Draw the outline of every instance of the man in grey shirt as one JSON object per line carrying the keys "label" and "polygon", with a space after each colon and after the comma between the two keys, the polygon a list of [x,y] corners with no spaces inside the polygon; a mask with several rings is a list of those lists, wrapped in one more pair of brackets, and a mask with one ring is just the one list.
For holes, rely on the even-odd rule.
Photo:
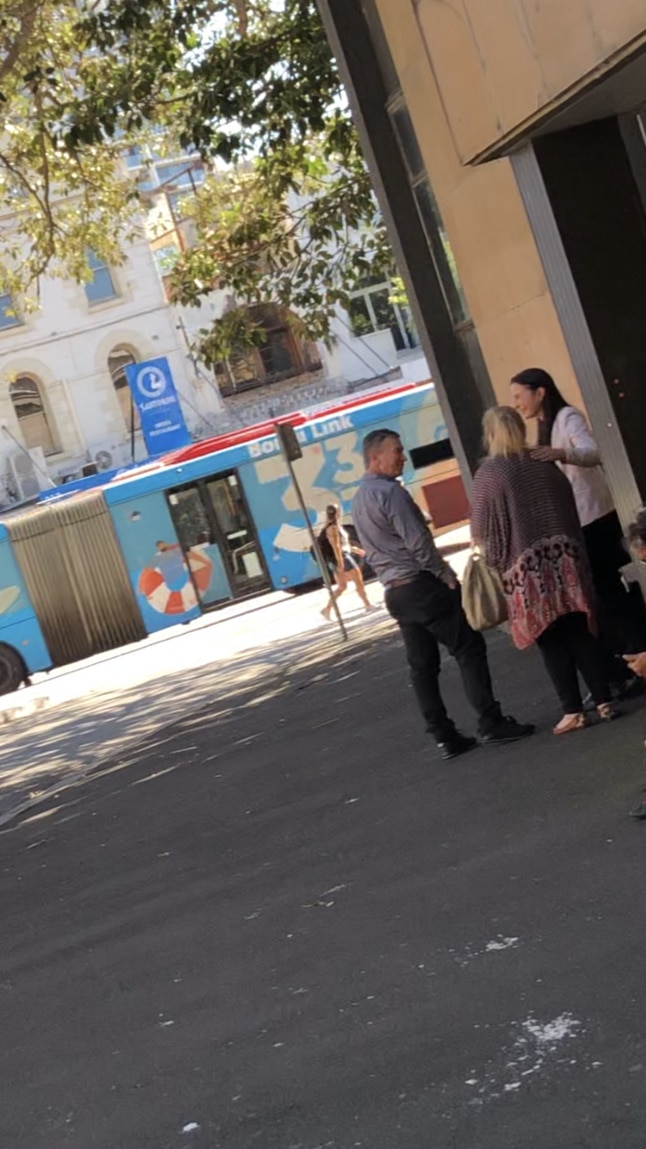
{"label": "man in grey shirt", "polygon": [[353,522],[368,562],[386,588],[385,605],[401,629],[415,693],[429,732],[435,737],[444,759],[453,758],[475,747],[478,741],[459,732],[446,711],[439,688],[440,658],[439,644],[445,646],[458,663],[466,696],[478,715],[480,740],[487,744],[509,743],[532,734],[535,727],[504,717],[493,693],[485,642],[481,634],[471,629],[462,610],[459,584],[453,571],[440,555],[421,510],[398,481],[404,469],[405,452],[398,434],[385,428],[368,433],[363,443],[366,472],[354,497],[352,506]]}

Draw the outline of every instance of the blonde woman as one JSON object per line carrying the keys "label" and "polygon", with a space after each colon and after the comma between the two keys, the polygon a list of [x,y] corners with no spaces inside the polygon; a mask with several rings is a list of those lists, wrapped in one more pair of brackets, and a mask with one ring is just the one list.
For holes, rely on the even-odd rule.
{"label": "blonde woman", "polygon": [[508,607],[511,635],[516,646],[521,650],[536,642],[565,713],[553,731],[563,735],[586,725],[577,671],[581,673],[591,693],[601,720],[615,718],[602,652],[594,633],[592,578],[571,485],[555,464],[532,457],[526,446],[525,424],[516,410],[502,405],[486,412],[483,423],[487,457],[477,473],[473,490],[472,534],[490,566],[501,575]]}

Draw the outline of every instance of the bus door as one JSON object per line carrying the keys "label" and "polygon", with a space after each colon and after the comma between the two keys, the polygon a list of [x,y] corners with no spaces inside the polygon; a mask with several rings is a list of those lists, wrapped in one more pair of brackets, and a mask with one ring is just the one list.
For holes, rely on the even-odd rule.
{"label": "bus door", "polygon": [[167,495],[170,511],[179,541],[186,556],[197,594],[204,608],[271,589],[271,585],[254,525],[236,472],[232,471],[173,488]]}

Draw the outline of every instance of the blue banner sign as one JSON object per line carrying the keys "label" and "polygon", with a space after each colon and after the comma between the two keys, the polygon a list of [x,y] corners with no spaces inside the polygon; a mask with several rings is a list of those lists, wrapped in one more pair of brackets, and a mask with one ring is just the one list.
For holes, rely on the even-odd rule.
{"label": "blue banner sign", "polygon": [[159,455],[185,446],[191,442],[191,437],[186,425],[168,361],[164,356],[156,359],[125,366],[125,374],[133,396],[133,400],[140,414],[141,428],[147,450],[150,455]]}

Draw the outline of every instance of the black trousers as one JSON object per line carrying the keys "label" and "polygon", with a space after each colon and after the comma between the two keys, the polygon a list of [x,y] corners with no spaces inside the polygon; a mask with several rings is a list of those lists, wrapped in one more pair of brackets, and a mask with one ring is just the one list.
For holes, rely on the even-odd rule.
{"label": "black trousers", "polygon": [[601,642],[606,652],[608,671],[611,677],[626,677],[629,673],[616,655],[646,650],[646,615],[642,598],[637,587],[632,594],[627,591],[620,575],[620,568],[630,560],[622,544],[623,532],[617,515],[614,511],[585,526],[583,532],[597,598],[597,610]]}
{"label": "black trousers", "polygon": [[494,697],[487,657],[486,645],[482,635],[471,629],[462,610],[460,589],[452,590],[432,574],[422,573],[409,584],[387,589],[385,599],[387,608],[400,627],[405,646],[412,682],[420,709],[426,721],[428,731],[441,743],[456,730],[446,710],[439,688],[439,677],[441,665],[439,645],[443,645],[457,661],[467,699],[478,715],[480,734],[487,734],[501,720],[501,709]]}
{"label": "black trousers", "polygon": [[580,713],[583,708],[578,676],[579,670],[596,705],[609,701],[610,695],[607,673],[602,649],[598,641],[590,632],[586,615],[580,612],[562,615],[538,637],[537,642],[547,670],[559,698],[565,714]]}

